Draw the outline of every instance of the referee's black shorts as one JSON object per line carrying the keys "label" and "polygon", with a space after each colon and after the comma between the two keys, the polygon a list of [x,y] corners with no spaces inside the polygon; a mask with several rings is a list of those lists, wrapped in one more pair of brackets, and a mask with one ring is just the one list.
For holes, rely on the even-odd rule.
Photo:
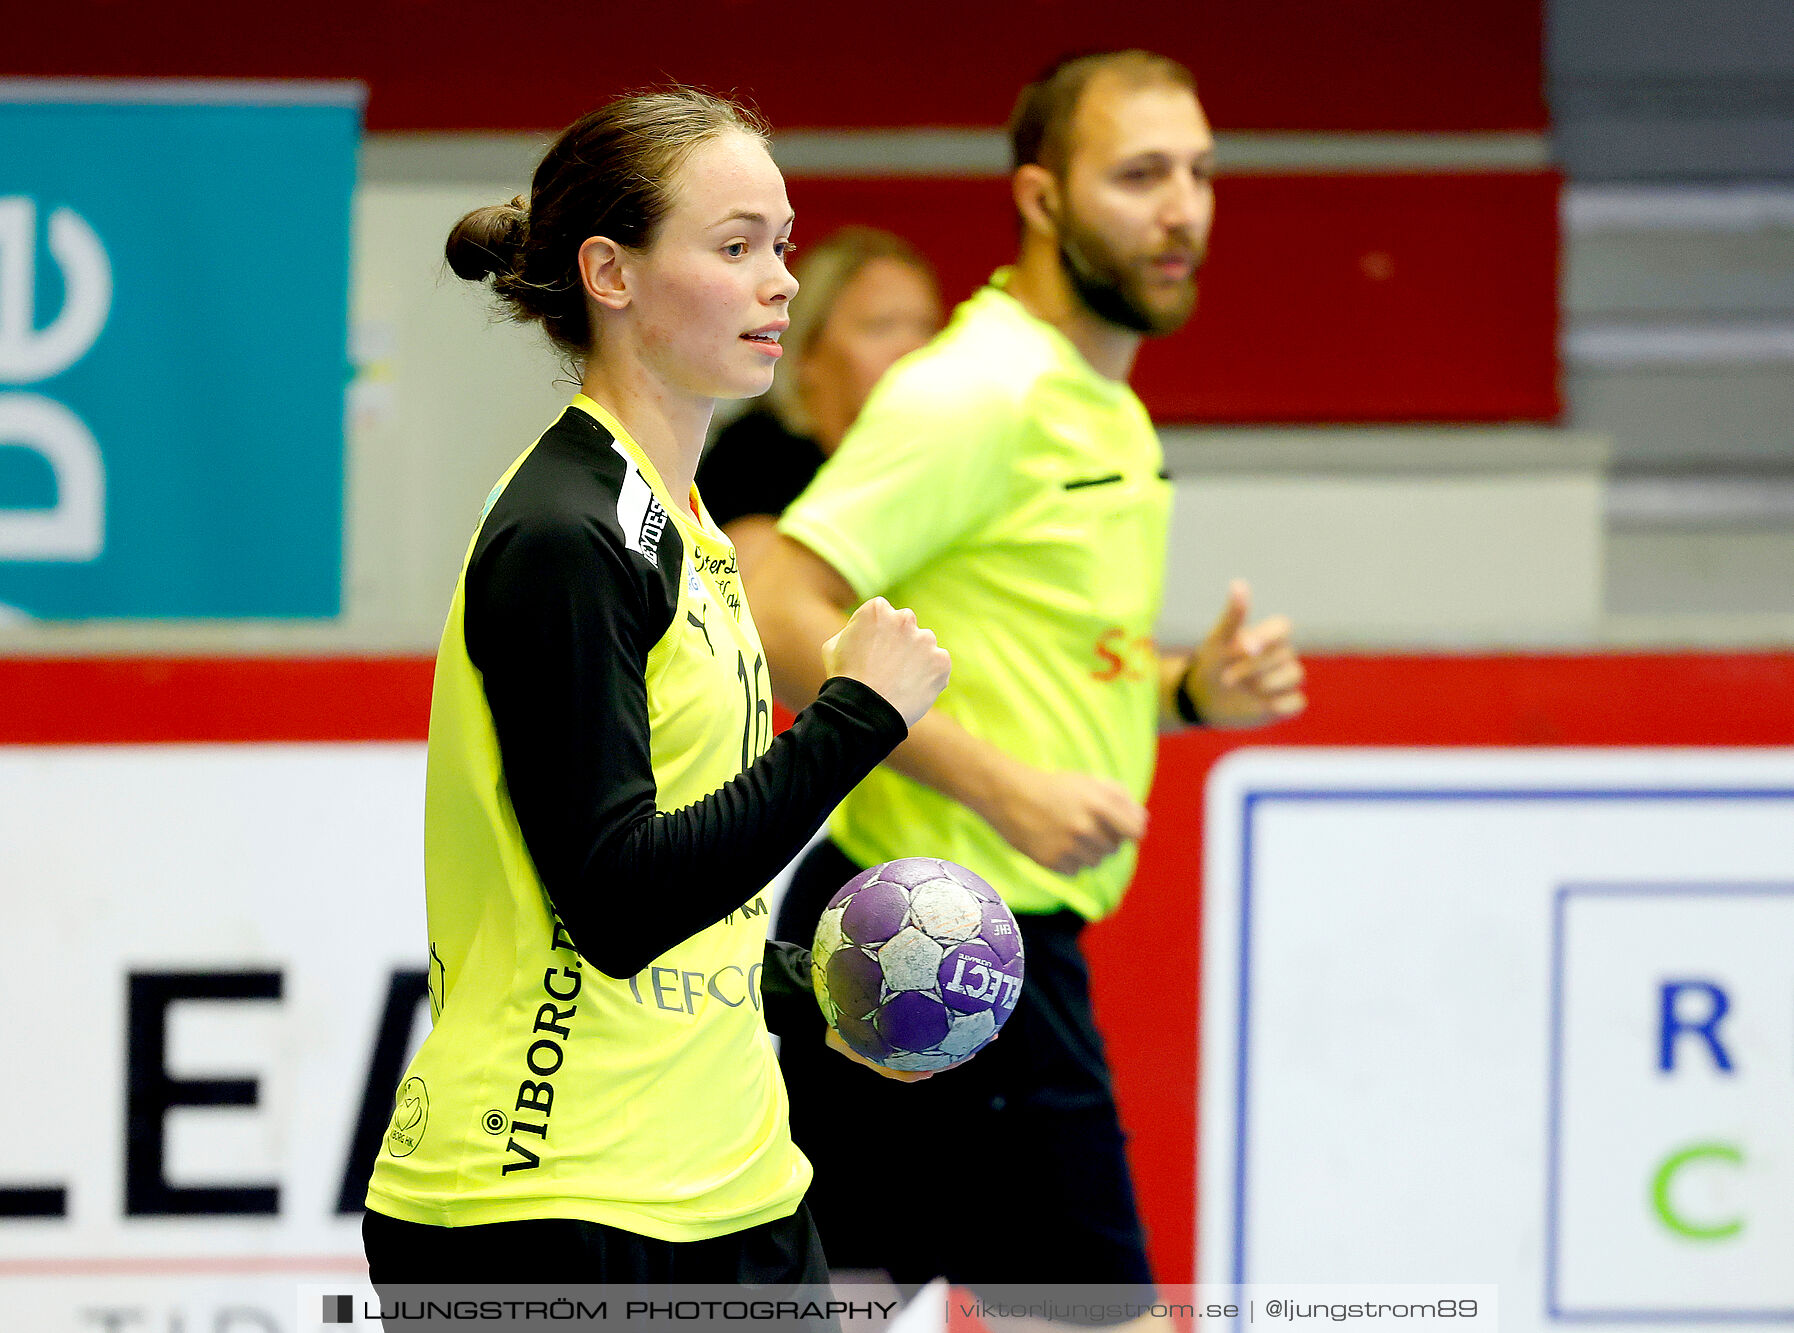
{"label": "referee's black shorts", "polygon": [[[964,1066],[911,1085],[888,1080],[813,1041],[782,1043],[781,1061],[790,1094],[792,1134],[816,1170],[807,1200],[836,1269],[883,1269],[905,1286],[941,1276],[974,1290],[999,1284],[1098,1283],[1147,1287],[1151,1279],[1109,1073],[1090,1004],[1088,969],[1080,949],[1081,917],[1065,913],[1018,916],[1026,957],[1023,994],[998,1039]],[[780,912],[775,937],[808,944],[827,900],[859,869],[833,842],[818,843],[798,867]]]}

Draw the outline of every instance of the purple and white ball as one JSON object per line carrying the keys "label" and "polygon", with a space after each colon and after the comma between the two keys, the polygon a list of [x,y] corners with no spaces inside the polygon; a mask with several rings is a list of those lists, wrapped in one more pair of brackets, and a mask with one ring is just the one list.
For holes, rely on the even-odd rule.
{"label": "purple and white ball", "polygon": [[852,1049],[869,1060],[899,1071],[936,1071],[968,1058],[993,1039],[1015,1006],[1023,980],[1023,944],[1013,915],[988,883],[961,865],[933,858],[915,857],[892,860],[859,873],[836,893],[820,917],[813,947],[812,983],[826,1018]]}

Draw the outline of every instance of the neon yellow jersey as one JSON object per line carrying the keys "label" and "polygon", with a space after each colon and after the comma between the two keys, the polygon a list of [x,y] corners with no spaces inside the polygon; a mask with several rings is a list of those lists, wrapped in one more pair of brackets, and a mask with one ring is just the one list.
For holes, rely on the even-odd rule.
{"label": "neon yellow jersey", "polygon": [[[434,1027],[408,1071],[366,1196],[369,1208],[399,1219],[448,1227],[547,1217],[587,1220],[670,1241],[708,1239],[792,1214],[808,1187],[811,1167],[789,1139],[786,1096],[762,1012],[761,977],[770,917],[751,887],[694,924],[694,932],[658,954],[636,955],[627,922],[683,890],[659,876],[634,882],[590,872],[614,831],[653,821],[670,840],[747,846],[783,817],[724,789],[770,747],[769,691],[757,633],[739,591],[733,548],[712,523],[669,495],[651,463],[604,409],[582,396],[500,480],[464,565],[437,661],[431,715],[426,806],[426,870]],[[839,792],[828,792],[792,836],[799,847]],[[734,857],[740,877],[759,873],[752,856]],[[767,877],[792,853],[767,850]],[[890,736],[843,787],[890,749]],[[606,958],[637,958],[607,976]],[[633,826],[602,804],[635,810]]]}
{"label": "neon yellow jersey", "polygon": [[[957,310],[943,334],[888,372],[840,447],[782,519],[779,529],[829,562],[862,598],[880,594],[913,610],[954,658],[951,683],[936,705],[971,732],[1037,768],[1114,777],[1143,801],[1157,754],[1158,656],[1152,637],[1161,602],[1171,497],[1159,440],[1143,405],[1129,387],[1098,374],[1057,330],[1032,316],[1002,289],[1002,272]],[[1019,912],[1069,909],[1098,920],[1118,905],[1136,863],[1131,845],[1101,865],[1068,877],[1032,863],[969,809],[882,766],[837,809],[830,832],[849,856],[865,864],[908,855],[940,856],[964,864],[988,879]]]}

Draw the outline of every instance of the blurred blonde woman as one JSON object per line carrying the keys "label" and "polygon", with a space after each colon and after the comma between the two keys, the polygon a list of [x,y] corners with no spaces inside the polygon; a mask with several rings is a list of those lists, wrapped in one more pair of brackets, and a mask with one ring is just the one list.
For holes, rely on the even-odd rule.
{"label": "blurred blonde woman", "polygon": [[735,545],[740,564],[745,570],[774,533],[775,521],[837,447],[879,379],[897,360],[924,345],[942,326],[941,300],[932,267],[914,247],[894,234],[867,226],[848,226],[802,251],[792,271],[802,284],[802,296],[790,304],[791,325],[783,337],[784,364],[764,402],[722,429],[701,462],[696,478],[707,508]]}

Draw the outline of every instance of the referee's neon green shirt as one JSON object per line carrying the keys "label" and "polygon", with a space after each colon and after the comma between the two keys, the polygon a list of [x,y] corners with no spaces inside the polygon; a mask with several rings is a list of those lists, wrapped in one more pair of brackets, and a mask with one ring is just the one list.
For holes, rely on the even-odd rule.
{"label": "referee's neon green shirt", "polygon": [[[1171,496],[1158,439],[1143,404],[1127,385],[1098,374],[1065,337],[1005,294],[1006,270],[959,308],[942,334],[883,378],[844,442],[782,519],[779,529],[832,564],[862,599],[879,594],[913,610],[953,657],[952,681],[936,705],[971,732],[1039,769],[1113,776],[1143,801],[1150,785],[1157,737],[1158,659],[1152,636],[1161,603]],[[1136,864],[1132,843],[1094,869],[1064,877],[1029,860],[975,814],[932,789],[880,766],[837,809],[830,832],[847,854],[865,865],[912,854],[951,858],[984,876],[1018,912],[1074,911],[1095,920],[1116,908]]]}

